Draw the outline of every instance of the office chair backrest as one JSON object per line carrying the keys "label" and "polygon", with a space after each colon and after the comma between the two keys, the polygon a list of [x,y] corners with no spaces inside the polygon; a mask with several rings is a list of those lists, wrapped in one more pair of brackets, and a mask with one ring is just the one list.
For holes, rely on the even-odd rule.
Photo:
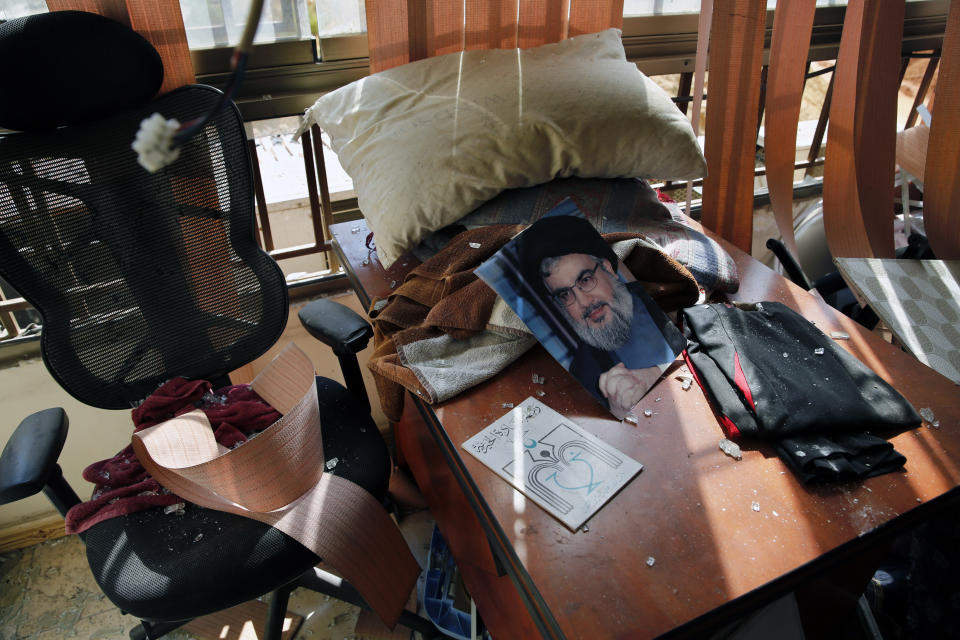
{"label": "office chair backrest", "polygon": [[191,86],[176,90],[153,102],[91,123],[46,131],[0,135],[0,271],[43,316],[42,356],[53,377],[73,396],[91,406],[116,409],[129,407],[171,377],[219,379],[263,353],[277,340],[285,325],[289,303],[284,277],[277,265],[256,243],[252,199],[252,169],[239,112],[231,103],[183,146],[178,161],[152,175],[142,168],[130,146],[141,120],[155,112],[185,122],[202,115],[218,102],[221,92],[209,87]]}

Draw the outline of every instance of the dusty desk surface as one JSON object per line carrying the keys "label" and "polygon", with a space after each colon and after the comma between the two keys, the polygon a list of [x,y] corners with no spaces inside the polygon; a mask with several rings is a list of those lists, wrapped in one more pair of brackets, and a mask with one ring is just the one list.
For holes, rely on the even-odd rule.
{"label": "dusty desk surface", "polygon": [[[776,300],[798,309],[824,332],[843,331],[851,338],[840,343],[894,386],[918,409],[929,407],[939,421],[939,429],[927,426],[887,436],[907,459],[905,471],[819,489],[802,485],[769,446],[742,442],[743,460],[734,460],[719,450],[720,428],[700,388],[681,389],[680,360],[641,402],[640,408],[653,410],[635,426],[615,420],[538,345],[498,377],[433,408],[407,396],[404,417],[397,426],[398,446],[421,486],[463,572],[465,580],[495,638],[557,637],[576,638],[649,638],[672,631],[703,638],[704,628],[728,621],[776,597],[809,584],[843,563],[867,563],[867,578],[872,572],[867,551],[958,499],[960,477],[960,387],[837,312],[722,240],[738,264],[742,285],[731,299],[746,301]],[[644,465],[643,471],[587,522],[588,531],[572,532],[459,447],[462,443],[507,411],[502,403],[517,403],[543,389],[543,402]],[[332,226],[335,242],[361,298],[386,295],[417,262],[404,258],[386,272],[364,244],[368,231],[361,220]],[[532,383],[533,373],[546,377],[544,386]]]}

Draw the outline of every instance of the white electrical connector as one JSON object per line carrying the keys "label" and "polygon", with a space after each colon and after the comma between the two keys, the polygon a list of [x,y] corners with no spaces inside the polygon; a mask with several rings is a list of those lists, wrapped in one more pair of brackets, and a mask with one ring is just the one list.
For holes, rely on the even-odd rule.
{"label": "white electrical connector", "polygon": [[148,171],[153,173],[175,161],[179,155],[179,148],[173,148],[173,139],[181,124],[175,119],[165,119],[160,113],[154,113],[148,118],[143,120],[131,146],[138,156],[138,163]]}

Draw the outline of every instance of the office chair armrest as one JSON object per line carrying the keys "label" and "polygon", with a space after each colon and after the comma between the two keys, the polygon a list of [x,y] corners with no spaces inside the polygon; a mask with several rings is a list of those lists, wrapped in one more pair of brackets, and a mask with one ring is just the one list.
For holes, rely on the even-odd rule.
{"label": "office chair armrest", "polygon": [[351,309],[328,298],[324,298],[312,302],[304,306],[298,313],[298,317],[308,333],[333,349],[337,355],[355,354],[364,349],[373,334],[372,328],[366,320]]}
{"label": "office chair armrest", "polygon": [[798,262],[782,242],[773,238],[769,238],[766,242],[766,246],[779,260],[790,280],[807,291],[811,290],[811,285]]}
{"label": "office chair armrest", "polygon": [[25,498],[42,491],[52,478],[61,476],[57,461],[65,442],[68,429],[68,418],[63,408],[52,408],[34,413],[23,420],[9,440],[0,455],[0,505]]}

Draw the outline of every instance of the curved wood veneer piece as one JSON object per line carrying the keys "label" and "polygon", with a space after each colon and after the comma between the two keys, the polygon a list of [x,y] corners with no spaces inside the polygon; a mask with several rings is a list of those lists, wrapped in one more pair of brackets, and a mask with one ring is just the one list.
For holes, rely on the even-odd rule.
{"label": "curved wood veneer piece", "polygon": [[776,223],[787,249],[796,257],[797,253],[793,225],[793,189],[797,131],[815,9],[815,0],[797,0],[783,4],[775,13],[766,95],[764,148],[768,189]]}
{"label": "curved wood veneer piece", "polygon": [[703,224],[747,253],[751,252],[752,236],[755,153],[766,6],[764,0],[717,0],[714,5],[711,30],[708,99],[705,133],[705,154],[708,166],[708,174],[704,181],[702,216]]}
{"label": "curved wood veneer piece", "polygon": [[896,98],[905,5],[904,1],[851,0],[847,7],[837,64],[833,96],[831,105],[829,142],[825,160],[823,193],[825,230],[832,256],[893,258],[894,254],[893,233],[893,191],[895,168]]}
{"label": "curved wood veneer piece", "polygon": [[960,186],[957,181],[960,177],[960,107],[960,2],[951,2],[943,47],[925,168],[924,197],[924,220],[928,238],[936,256],[941,259],[960,259]]}

